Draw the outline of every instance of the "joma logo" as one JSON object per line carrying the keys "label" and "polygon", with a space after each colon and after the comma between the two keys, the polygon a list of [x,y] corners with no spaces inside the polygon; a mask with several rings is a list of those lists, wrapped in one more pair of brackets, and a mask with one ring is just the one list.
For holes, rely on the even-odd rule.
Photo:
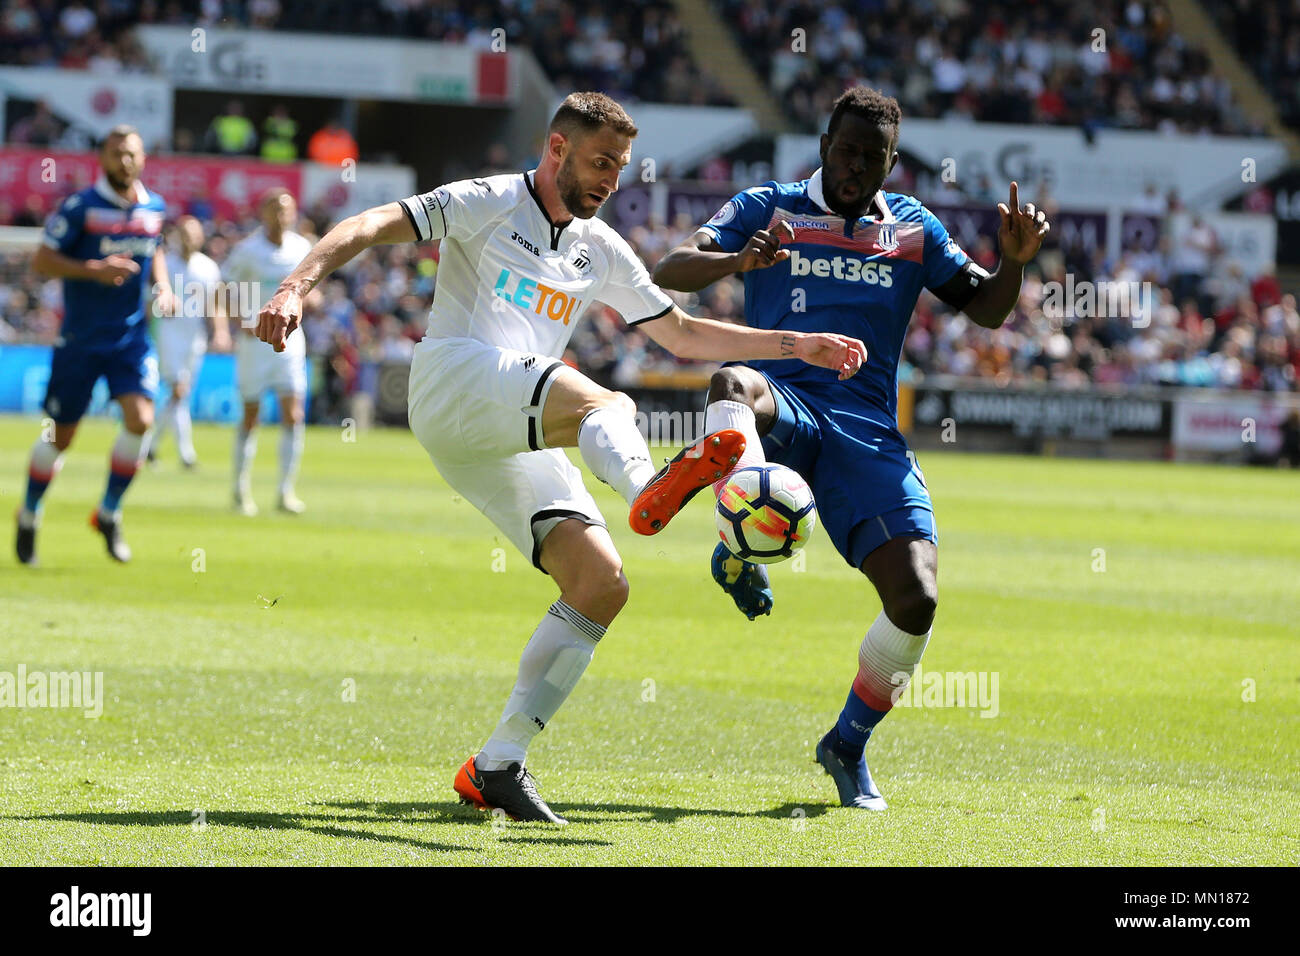
{"label": "joma logo", "polygon": [[541,257],[537,247],[527,239],[523,237],[517,232],[512,232],[512,240],[519,244],[530,252],[536,257]]}

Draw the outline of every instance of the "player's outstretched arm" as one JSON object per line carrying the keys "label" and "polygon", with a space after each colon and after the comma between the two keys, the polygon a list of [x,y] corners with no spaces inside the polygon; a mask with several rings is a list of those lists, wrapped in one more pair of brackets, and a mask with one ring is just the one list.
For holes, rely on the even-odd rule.
{"label": "player's outstretched arm", "polygon": [[701,229],[664,256],[652,271],[655,283],[664,288],[687,292],[697,291],[728,275],[768,267],[789,258],[789,251],[780,248],[782,242],[794,240],[793,228],[783,220],[774,230],[757,230],[740,251],[733,253],[724,252],[711,232]]}
{"label": "player's outstretched arm", "polygon": [[980,288],[962,311],[976,323],[987,328],[999,328],[1019,300],[1025,266],[1037,253],[1044,237],[1051,227],[1044,212],[1031,203],[1021,207],[1018,201],[1018,183],[1011,182],[1008,203],[997,204],[1001,222],[998,234],[1001,257],[997,270],[980,284]]}
{"label": "player's outstretched arm", "polygon": [[675,307],[663,317],[637,324],[651,339],[681,358],[720,361],[735,360],[796,358],[813,365],[837,371],[841,380],[851,378],[866,360],[867,350],[861,340],[832,333],[807,333],[778,330],[761,330],[724,322],[693,317]]}
{"label": "player's outstretched arm", "polygon": [[325,277],[371,246],[416,241],[417,236],[409,218],[399,203],[395,202],[369,209],[341,221],[318,242],[292,273],[283,280],[276,292],[259,313],[256,332],[259,339],[272,345],[276,351],[283,351],[288,335],[297,328],[301,320],[303,298]]}
{"label": "player's outstretched arm", "polygon": [[102,259],[81,260],[66,255],[45,245],[40,245],[33,259],[32,266],[37,274],[55,278],[66,278],[96,281],[108,285],[119,286],[129,278],[140,273],[139,264],[129,257],[115,254]]}

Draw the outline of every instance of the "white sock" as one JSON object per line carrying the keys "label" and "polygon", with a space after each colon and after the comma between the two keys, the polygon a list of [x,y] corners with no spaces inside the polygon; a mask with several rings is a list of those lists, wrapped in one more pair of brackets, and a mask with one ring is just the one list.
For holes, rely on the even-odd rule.
{"label": "white sock", "polygon": [[[728,428],[740,431],[745,437],[746,447],[733,470],[752,465],[764,463],[766,459],[757,430],[755,415],[751,407],[743,403],[726,400],[719,400],[708,405],[705,413],[704,428],[705,434],[710,434],[719,430]],[[726,476],[713,484],[715,496],[720,493],[726,481]]]}
{"label": "white sock", "polygon": [[[48,485],[62,467],[63,455],[52,442],[48,442],[39,437],[30,450],[29,474]],[[40,520],[40,504],[35,511],[26,509],[25,501],[18,509],[18,522],[21,527],[28,529],[38,527]]]}
{"label": "white sock", "polygon": [[155,454],[161,444],[161,439],[171,430],[175,428],[176,403],[174,399],[168,401],[167,405],[163,408],[150,445],[149,452]]}
{"label": "white sock", "polygon": [[280,476],[279,483],[279,493],[283,496],[292,492],[303,450],[305,433],[305,426],[302,422],[291,426],[282,426],[279,455]]}
{"label": "white sock", "polygon": [[516,762],[524,764],[528,744],[550,721],[585,671],[606,628],[592,621],[561,600],[554,603],[538,626],[521,657],[516,683],[495,731],[474,761],[479,770],[498,770]]}
{"label": "white sock", "polygon": [[152,435],[152,428],[141,434],[134,434],[125,430],[120,431],[110,451],[110,475],[109,486],[97,512],[104,519],[118,521],[121,513],[120,500],[126,489],[125,485],[114,492],[114,478],[125,478],[128,486],[143,459]]}
{"label": "white sock", "polygon": [[636,425],[635,418],[625,414],[613,406],[605,406],[588,413],[579,425],[578,444],[583,460],[598,479],[614,488],[630,504],[656,473],[647,444]]}
{"label": "white sock", "polygon": [[237,430],[234,447],[234,489],[235,494],[251,495],[251,470],[256,453],[257,441],[257,429],[245,430],[241,423]]}
{"label": "white sock", "polygon": [[168,416],[175,428],[178,448],[178,452],[183,461],[190,462],[195,461],[196,455],[192,438],[192,425],[188,398],[180,398],[169,405]]}
{"label": "white sock", "polygon": [[908,683],[922,657],[933,629],[922,635],[910,634],[894,625],[882,611],[870,627],[860,647],[858,681],[866,692],[863,699],[877,710],[888,710],[893,705],[891,694]]}

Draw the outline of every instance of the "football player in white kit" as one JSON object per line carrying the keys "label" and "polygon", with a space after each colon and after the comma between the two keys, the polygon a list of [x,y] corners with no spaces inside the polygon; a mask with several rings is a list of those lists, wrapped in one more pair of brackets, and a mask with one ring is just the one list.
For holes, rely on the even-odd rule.
{"label": "football player in white kit", "polygon": [[208,346],[210,321],[213,347],[219,351],[227,351],[230,347],[227,315],[218,306],[221,298],[216,294],[221,282],[221,268],[201,250],[205,239],[202,226],[197,218],[186,214],[176,221],[175,232],[178,247],[167,255],[168,274],[182,306],[176,315],[159,317],[157,341],[161,379],[168,392],[168,402],[148,453],[150,462],[155,461],[158,444],[169,429],[175,432],[179,457],[183,466],[189,469],[196,464],[188,397]]}
{"label": "football player in white kit", "polygon": [[269,389],[277,393],[281,424],[277,508],[290,513],[302,513],[304,506],[295,493],[294,483],[302,453],[305,433],[306,345],[303,331],[295,329],[277,349],[258,339],[255,328],[257,315],[266,298],[303,260],[312,249],[310,241],[291,229],[297,222],[297,203],[288,191],[280,188],[269,190],[260,203],[261,227],[232,248],[222,272],[227,283],[238,283],[237,299],[246,321],[237,348],[237,384],[243,404],[243,413],[234,444],[233,501],[235,510],[252,517],[258,511],[251,494],[251,472],[257,444],[257,430],[263,394]]}
{"label": "football player in white kit", "polygon": [[730,470],[745,446],[742,434],[729,429],[704,437],[656,475],[629,396],[604,389],[560,360],[575,324],[592,301],[603,301],[676,355],[705,360],[788,356],[853,375],[866,357],[861,341],[838,335],[764,331],[687,316],[657,287],[625,240],[593,215],[615,190],[637,129],[620,106],[602,93],[572,93],[551,120],[545,154],[535,171],[460,182],[356,215],[333,228],[280,288],[259,316],[258,336],[280,348],[301,320],[303,298],[322,278],[372,244],[441,240],[439,273],[427,334],[416,349],[410,376],[410,426],[447,483],[482,511],[539,569],[553,577],[561,592],[523,650],[516,683],[493,735],[457,772],[453,786],[464,801],[521,819],[564,823],[541,798],[524,761],[530,740],[550,721],[586,669],[599,640],[628,598],[622,563],[599,510],[562,448],[577,446],[588,468],[630,502],[632,527],[644,534],[656,533],[693,494]]}

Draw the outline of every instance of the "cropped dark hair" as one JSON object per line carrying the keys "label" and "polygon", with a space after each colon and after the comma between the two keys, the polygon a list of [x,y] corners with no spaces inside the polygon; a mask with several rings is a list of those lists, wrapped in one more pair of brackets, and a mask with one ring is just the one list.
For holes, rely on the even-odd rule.
{"label": "cropped dark hair", "polygon": [[855,86],[844,92],[834,103],[826,134],[833,139],[844,115],[849,112],[882,127],[898,129],[901,123],[901,109],[897,100],[869,87]]}
{"label": "cropped dark hair", "polygon": [[608,127],[623,135],[634,138],[638,132],[637,128],[620,104],[607,95],[596,92],[576,92],[569,95],[561,104],[550,123],[548,132],[558,132],[571,139],[578,135],[584,135]]}

